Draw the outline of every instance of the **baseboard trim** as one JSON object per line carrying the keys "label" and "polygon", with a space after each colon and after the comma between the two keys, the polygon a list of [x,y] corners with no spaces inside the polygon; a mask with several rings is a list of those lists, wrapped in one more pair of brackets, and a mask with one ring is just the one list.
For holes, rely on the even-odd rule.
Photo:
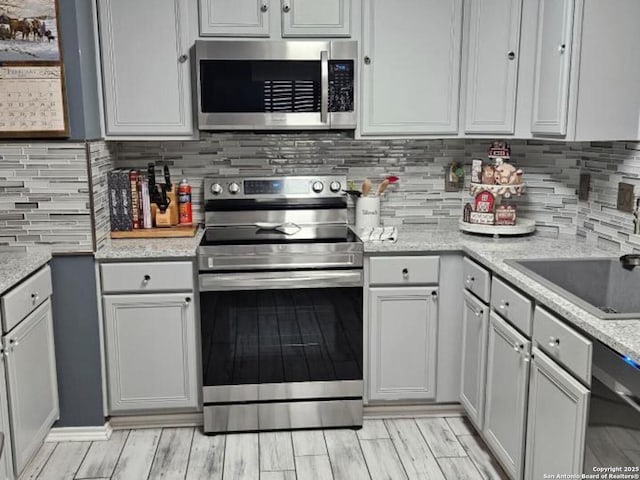
{"label": "baseboard trim", "polygon": [[89,427],[64,427],[52,428],[45,439],[45,442],[67,442],[104,441],[109,440],[112,433],[112,428],[109,422],[106,422],[103,426]]}
{"label": "baseboard trim", "polygon": [[405,404],[389,405],[391,404],[379,405],[371,404],[364,407],[364,418],[369,419],[402,418],[413,418],[443,416],[461,416],[466,415],[460,404]]}
{"label": "baseboard trim", "polygon": [[203,415],[200,411],[195,413],[169,414],[139,415],[119,416],[110,417],[109,421],[111,426],[115,430],[149,428],[180,427],[198,427],[203,425]]}

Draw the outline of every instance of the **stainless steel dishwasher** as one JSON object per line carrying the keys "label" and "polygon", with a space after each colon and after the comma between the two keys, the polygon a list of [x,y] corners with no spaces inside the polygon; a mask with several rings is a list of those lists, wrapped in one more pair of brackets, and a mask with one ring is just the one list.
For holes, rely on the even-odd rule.
{"label": "stainless steel dishwasher", "polygon": [[586,440],[584,474],[606,473],[634,475],[640,473],[640,366],[628,357],[624,357],[598,342],[594,342],[591,397]]}

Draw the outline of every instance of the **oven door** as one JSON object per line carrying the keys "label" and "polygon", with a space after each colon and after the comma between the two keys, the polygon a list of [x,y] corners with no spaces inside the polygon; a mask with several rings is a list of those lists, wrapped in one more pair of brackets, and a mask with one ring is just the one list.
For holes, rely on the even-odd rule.
{"label": "oven door", "polygon": [[196,67],[199,129],[204,130],[237,129],[309,129],[356,128],[355,106],[355,71],[357,48],[356,42],[327,42],[307,41],[303,42],[225,41],[197,41],[196,46]]}
{"label": "oven door", "polygon": [[205,405],[239,402],[260,402],[332,398],[351,399],[362,398],[363,327],[362,270],[318,270],[320,271],[255,272],[200,275],[203,379],[203,399]]}

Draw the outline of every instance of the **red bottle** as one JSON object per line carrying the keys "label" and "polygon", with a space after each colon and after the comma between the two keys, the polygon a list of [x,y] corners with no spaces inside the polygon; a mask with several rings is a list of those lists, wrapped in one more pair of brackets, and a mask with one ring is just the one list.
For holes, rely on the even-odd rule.
{"label": "red bottle", "polygon": [[191,189],[190,185],[188,183],[187,179],[183,179],[179,185],[178,189],[179,205],[179,223],[182,225],[191,225],[193,221],[192,218],[192,212]]}

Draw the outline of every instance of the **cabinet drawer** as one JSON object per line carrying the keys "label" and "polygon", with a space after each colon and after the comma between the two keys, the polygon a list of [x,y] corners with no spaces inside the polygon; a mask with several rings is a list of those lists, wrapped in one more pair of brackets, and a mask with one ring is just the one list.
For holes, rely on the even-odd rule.
{"label": "cabinet drawer", "polygon": [[463,260],[463,279],[466,290],[467,289],[473,293],[486,303],[488,303],[490,299],[491,277],[490,272],[473,261],[465,257]]}
{"label": "cabinet drawer", "polygon": [[135,292],[189,291],[193,289],[193,268],[191,262],[156,262],[152,263],[129,263],[101,264],[102,289],[104,293]]}
{"label": "cabinet drawer", "polygon": [[533,302],[529,299],[521,294],[516,290],[497,278],[493,278],[492,284],[491,301],[492,308],[527,336],[531,338],[531,325],[533,310]]}
{"label": "cabinet drawer", "polygon": [[52,293],[52,289],[51,272],[49,266],[45,267],[7,293],[2,298],[2,318],[4,331],[8,332],[32,311],[50,297]]}
{"label": "cabinet drawer", "polygon": [[565,324],[550,313],[538,306],[535,311],[533,337],[538,347],[569,370],[589,386],[591,379],[592,349],[592,342]]}
{"label": "cabinet drawer", "polygon": [[378,284],[437,284],[439,277],[439,256],[433,256],[422,257],[412,256],[400,256],[398,257],[374,257],[370,259],[370,267],[369,280],[371,285]]}

